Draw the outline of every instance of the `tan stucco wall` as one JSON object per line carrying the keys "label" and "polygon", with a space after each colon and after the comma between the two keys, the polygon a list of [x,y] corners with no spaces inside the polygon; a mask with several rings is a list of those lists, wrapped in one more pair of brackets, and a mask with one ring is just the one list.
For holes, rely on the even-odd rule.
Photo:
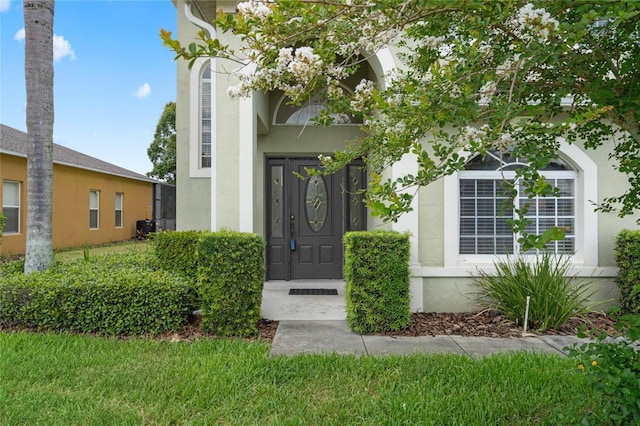
{"label": "tan stucco wall", "polygon": [[[152,219],[153,183],[124,178],[92,171],[54,164],[53,179],[53,208],[52,237],[54,249],[82,246],[86,244],[93,245],[130,239],[135,233],[137,220]],[[0,248],[2,255],[24,254],[26,242],[27,192],[26,159],[21,157],[2,155],[0,171],[2,179],[21,182],[21,221],[19,234],[4,234]],[[89,229],[89,190],[99,190],[99,229]],[[123,192],[123,227],[115,228],[115,195]]]}

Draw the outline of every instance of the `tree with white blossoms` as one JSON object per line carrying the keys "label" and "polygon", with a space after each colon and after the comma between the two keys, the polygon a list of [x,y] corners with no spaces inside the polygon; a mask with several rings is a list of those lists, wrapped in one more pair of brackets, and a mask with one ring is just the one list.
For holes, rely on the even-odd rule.
{"label": "tree with white blossoms", "polygon": [[[630,185],[624,194],[603,200],[597,209],[627,215],[640,208],[640,5],[637,1],[563,0],[554,1],[482,0],[364,0],[324,1],[294,0],[271,2],[253,0],[238,4],[238,14],[219,14],[214,23],[219,31],[230,31],[242,39],[242,48],[234,49],[200,33],[200,39],[185,47],[163,30],[160,37],[181,58],[192,61],[203,56],[227,58],[242,65],[255,64],[256,72],[238,75],[241,83],[228,89],[231,97],[244,96],[255,90],[282,90],[297,104],[317,95],[324,97],[327,103],[316,124],[330,125],[337,113],[348,113],[363,119],[364,136],[347,144],[346,149],[321,159],[327,173],[338,170],[354,158],[364,158],[371,174],[366,199],[372,213],[392,221],[409,210],[416,190],[458,170],[472,157],[490,151],[526,160],[528,166],[516,169],[516,175],[531,196],[557,193],[537,172],[558,157],[559,137],[573,144],[579,140],[588,149],[608,149],[612,166],[627,175]],[[391,44],[398,46],[402,68],[387,76],[385,87],[364,79],[352,93],[341,89],[339,84],[379,50]],[[523,234],[522,244],[541,246],[547,239],[564,237],[562,230],[549,231],[542,236],[526,236],[525,209],[514,208],[520,218],[512,223],[514,231]],[[388,180],[383,172],[408,153],[414,154],[419,165],[417,173]],[[514,182],[505,181],[512,203],[517,192]]]}

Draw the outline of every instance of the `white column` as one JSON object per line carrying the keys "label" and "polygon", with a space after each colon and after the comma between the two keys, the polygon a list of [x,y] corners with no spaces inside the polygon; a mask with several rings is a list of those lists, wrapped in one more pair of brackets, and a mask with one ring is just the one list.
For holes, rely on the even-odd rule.
{"label": "white column", "polygon": [[[419,240],[419,195],[416,193],[412,203],[413,210],[401,215],[397,222],[392,224],[392,229],[396,231],[409,233],[410,247],[410,267],[415,268],[419,267],[419,248],[418,244]],[[413,154],[406,154],[396,163],[392,167],[392,180],[407,174],[416,174],[418,170],[417,157]],[[414,312],[423,310],[423,280],[421,276],[415,276],[412,274],[410,278],[411,311]]]}
{"label": "white column", "polygon": [[239,231],[244,232],[254,232],[254,211],[255,189],[255,164],[256,154],[257,132],[256,114],[254,110],[254,97],[253,94],[248,97],[239,99],[239,164],[238,168],[239,176]]}

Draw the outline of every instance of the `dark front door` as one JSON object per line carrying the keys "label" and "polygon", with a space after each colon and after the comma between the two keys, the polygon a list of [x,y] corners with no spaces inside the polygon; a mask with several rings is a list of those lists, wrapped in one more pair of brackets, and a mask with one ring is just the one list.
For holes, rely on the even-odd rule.
{"label": "dark front door", "polygon": [[332,175],[308,175],[305,169],[318,169],[321,163],[316,159],[294,159],[269,159],[267,165],[267,201],[268,279],[286,279],[341,278],[343,263],[342,237],[345,231],[365,228],[365,210],[362,204],[362,195],[359,191],[365,182],[364,167],[356,163]]}

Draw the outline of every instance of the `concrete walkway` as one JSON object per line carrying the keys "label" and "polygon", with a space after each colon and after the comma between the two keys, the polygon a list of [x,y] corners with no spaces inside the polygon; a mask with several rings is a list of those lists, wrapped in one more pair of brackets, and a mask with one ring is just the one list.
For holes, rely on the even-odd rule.
{"label": "concrete walkway", "polygon": [[[424,353],[456,353],[471,356],[479,356],[508,351],[530,351],[547,353],[564,354],[563,348],[581,341],[575,336],[545,336],[514,338],[496,338],[448,336],[399,337],[360,335],[351,331],[346,325],[346,303],[344,293],[344,280],[304,280],[302,281],[269,281],[265,283],[262,302],[262,317],[280,322],[272,344],[271,355],[292,355],[302,353],[328,353],[351,354],[358,356]],[[338,295],[321,296],[315,295],[289,295],[289,289],[299,289],[308,288],[337,289]]]}
{"label": "concrete walkway", "polygon": [[348,328],[345,320],[313,320],[309,321],[293,320],[281,320],[279,324],[271,349],[271,356],[300,354],[301,353],[346,354],[359,356],[368,355],[380,356],[398,354],[431,353],[455,353],[475,357],[503,352],[528,351],[561,355],[566,355],[564,348],[583,341],[575,336],[543,336],[516,338],[503,338],[471,337],[447,335],[414,337],[366,335],[361,335],[353,332]]}

